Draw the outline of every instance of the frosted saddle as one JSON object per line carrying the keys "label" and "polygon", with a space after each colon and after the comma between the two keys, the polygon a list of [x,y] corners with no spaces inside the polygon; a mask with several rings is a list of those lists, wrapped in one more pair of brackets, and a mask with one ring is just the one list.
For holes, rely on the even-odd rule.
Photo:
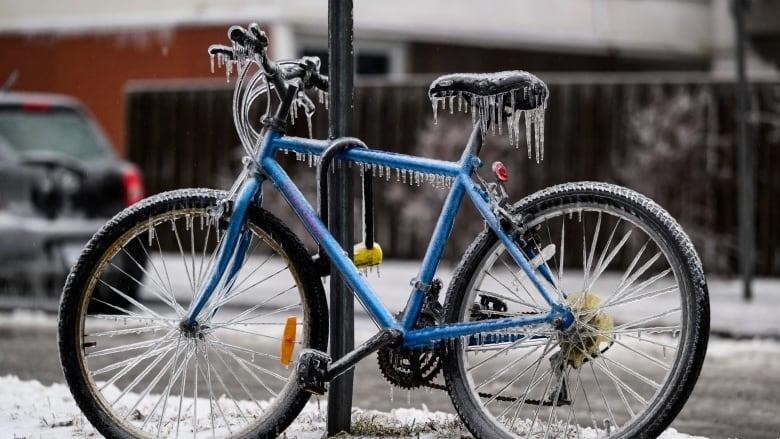
{"label": "frosted saddle", "polygon": [[443,75],[432,82],[429,88],[429,95],[431,99],[461,96],[471,102],[473,97],[497,97],[504,97],[503,101],[505,105],[510,105],[511,111],[518,110],[531,110],[543,105],[546,101],[549,93],[546,84],[536,76],[528,72],[516,70],[491,73],[458,73]]}
{"label": "frosted saddle", "polygon": [[[516,148],[520,146],[523,133],[528,149],[528,157],[532,158],[532,150],[535,149],[537,162],[544,158],[544,115],[549,94],[546,84],[532,73],[516,70],[491,73],[458,73],[441,76],[431,83],[428,93],[432,103],[435,124],[439,107],[445,111],[449,105],[449,113],[462,112],[471,113],[473,122],[480,125],[483,137],[489,130],[500,135],[505,121],[510,144]],[[525,129],[521,130],[520,118],[524,118]]]}

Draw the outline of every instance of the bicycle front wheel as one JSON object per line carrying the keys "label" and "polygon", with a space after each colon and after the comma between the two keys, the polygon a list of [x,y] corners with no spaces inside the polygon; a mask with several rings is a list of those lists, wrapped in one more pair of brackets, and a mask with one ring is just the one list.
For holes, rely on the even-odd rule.
{"label": "bicycle front wheel", "polygon": [[[245,261],[232,282],[221,284],[199,317],[195,330],[180,325],[190,304],[207,281],[225,231],[216,208],[225,192],[187,189],[156,195],[120,213],[93,237],[70,274],[63,291],[60,310],[59,341],[61,363],[74,399],[93,426],[104,436],[115,438],[156,437],[275,437],[291,423],[310,397],[295,382],[295,362],[282,361],[282,355],[293,359],[302,348],[327,350],[328,314],[323,289],[307,250],[289,229],[271,214],[253,205],[249,210],[245,236],[248,244]],[[137,288],[139,298],[126,293]],[[281,348],[283,338],[287,344],[286,355]]]}
{"label": "bicycle front wheel", "polygon": [[[709,307],[703,270],[691,242],[670,216],[654,202],[626,188],[601,183],[572,183],[545,189],[517,203],[513,212],[523,219],[523,247],[541,279],[544,267],[549,269],[545,286],[575,313],[575,322],[568,330],[558,330],[547,324],[457,340],[446,349],[444,375],[454,406],[471,432],[478,438],[542,437],[547,438],[579,437],[656,438],[670,424],[690,395],[704,359],[709,327]],[[452,282],[445,305],[447,322],[456,322],[502,318],[509,316],[545,314],[551,309],[491,231],[486,231],[471,245]]]}

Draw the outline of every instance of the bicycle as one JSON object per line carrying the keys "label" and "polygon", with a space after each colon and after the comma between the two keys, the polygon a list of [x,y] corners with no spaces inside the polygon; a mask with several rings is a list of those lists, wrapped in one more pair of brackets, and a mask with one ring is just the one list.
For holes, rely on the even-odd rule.
{"label": "bicycle", "polygon": [[[684,231],[659,205],[627,188],[601,183],[568,183],[545,189],[512,204],[504,188],[508,173],[501,163],[492,164],[495,181],[489,183],[478,173],[484,137],[506,122],[512,146],[520,146],[522,115],[529,157],[543,158],[543,118],[549,89],[531,73],[515,71],[489,75],[455,74],[436,78],[429,90],[435,114],[439,106],[472,114],[473,130],[459,161],[452,162],[368,149],[359,139],[317,140],[285,136],[285,128],[301,108],[309,119],[316,106],[305,90],[318,90],[322,102],[329,86],[316,58],[274,62],[266,54],[268,39],[255,23],[247,29],[233,25],[228,33],[232,46],[210,46],[211,63],[238,73],[233,100],[234,121],[246,153],[243,170],[230,191],[182,189],[149,197],[113,217],[88,243],[64,286],[59,317],[59,347],[63,370],[76,402],[94,427],[106,437],[190,436],[271,437],[282,434],[314,394],[324,394],[328,382],[376,351],[383,376],[394,385],[406,388],[431,387],[445,390],[466,427],[476,437],[655,437],[671,423],[692,391],[705,357],[709,322],[707,290],[701,262]],[[323,184],[335,162],[359,167],[369,197],[372,178],[395,178],[415,184],[429,183],[449,191],[403,313],[394,316],[375,295],[360,272],[381,262],[381,248],[373,241],[371,205],[364,206],[367,235],[350,260],[325,226],[327,191],[319,190],[319,213],[310,205],[275,158],[288,152],[317,166],[317,178]],[[379,328],[375,336],[335,362],[326,355],[329,325],[322,279],[334,265]],[[462,257],[442,304],[438,297],[443,284],[434,276],[463,198],[470,198],[486,225]],[[320,246],[314,257],[284,223],[262,207],[262,183],[271,182]],[[102,275],[126,254],[144,275],[125,274],[124,286]],[[248,115],[260,96],[268,96],[259,132]],[[130,284],[146,288],[157,301],[140,302],[122,291]],[[93,295],[97,285],[113,293],[114,299]],[[144,254],[147,263],[134,260],[133,255]]]}

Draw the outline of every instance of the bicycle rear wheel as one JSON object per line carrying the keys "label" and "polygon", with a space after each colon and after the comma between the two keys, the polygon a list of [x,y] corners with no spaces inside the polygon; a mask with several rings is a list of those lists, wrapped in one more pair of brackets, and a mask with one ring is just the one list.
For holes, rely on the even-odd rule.
{"label": "bicycle rear wheel", "polygon": [[[576,321],[569,330],[559,331],[549,325],[454,341],[445,354],[444,375],[453,404],[470,431],[479,438],[540,437],[656,437],[672,422],[692,391],[704,359],[709,327],[709,305],[701,264],[689,239],[671,217],[654,202],[628,189],[600,183],[572,183],[545,189],[517,203],[513,212],[523,219],[523,238],[530,245],[534,267],[546,260],[552,276],[544,285],[574,310]],[[445,310],[447,322],[502,318],[507,316],[545,314],[551,309],[490,230],[483,232],[472,245],[459,267],[447,295]]]}
{"label": "bicycle rear wheel", "polygon": [[[198,331],[186,330],[179,326],[188,306],[207,279],[223,235],[215,209],[224,192],[187,189],[156,195],[118,214],[92,238],[68,278],[61,300],[59,332],[60,356],[65,376],[74,398],[92,425],[105,437],[276,437],[300,412],[310,395],[300,389],[294,378],[296,364],[282,365],[280,349],[283,336],[294,348],[293,359],[302,348],[327,350],[328,316],[324,292],[310,257],[298,239],[275,217],[258,207],[250,207],[246,229],[251,235],[245,262],[232,284],[220,286],[199,319]],[[121,258],[131,258],[137,270],[129,272],[116,262]],[[134,299],[125,292],[135,286],[146,299]],[[131,256],[143,253],[145,262]]]}

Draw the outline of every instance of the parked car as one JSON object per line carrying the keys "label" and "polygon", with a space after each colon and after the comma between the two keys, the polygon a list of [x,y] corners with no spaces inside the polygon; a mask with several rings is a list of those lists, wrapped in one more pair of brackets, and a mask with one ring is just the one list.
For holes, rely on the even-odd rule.
{"label": "parked car", "polygon": [[[145,196],[141,174],[136,166],[118,158],[106,137],[85,107],[73,98],[50,94],[0,92],[0,295],[25,297],[58,296],[67,274],[87,240],[115,213]],[[137,294],[137,284],[114,268],[109,275],[131,295]],[[140,280],[144,269],[127,257],[119,259],[120,268]],[[143,252],[135,258],[145,264]]]}

